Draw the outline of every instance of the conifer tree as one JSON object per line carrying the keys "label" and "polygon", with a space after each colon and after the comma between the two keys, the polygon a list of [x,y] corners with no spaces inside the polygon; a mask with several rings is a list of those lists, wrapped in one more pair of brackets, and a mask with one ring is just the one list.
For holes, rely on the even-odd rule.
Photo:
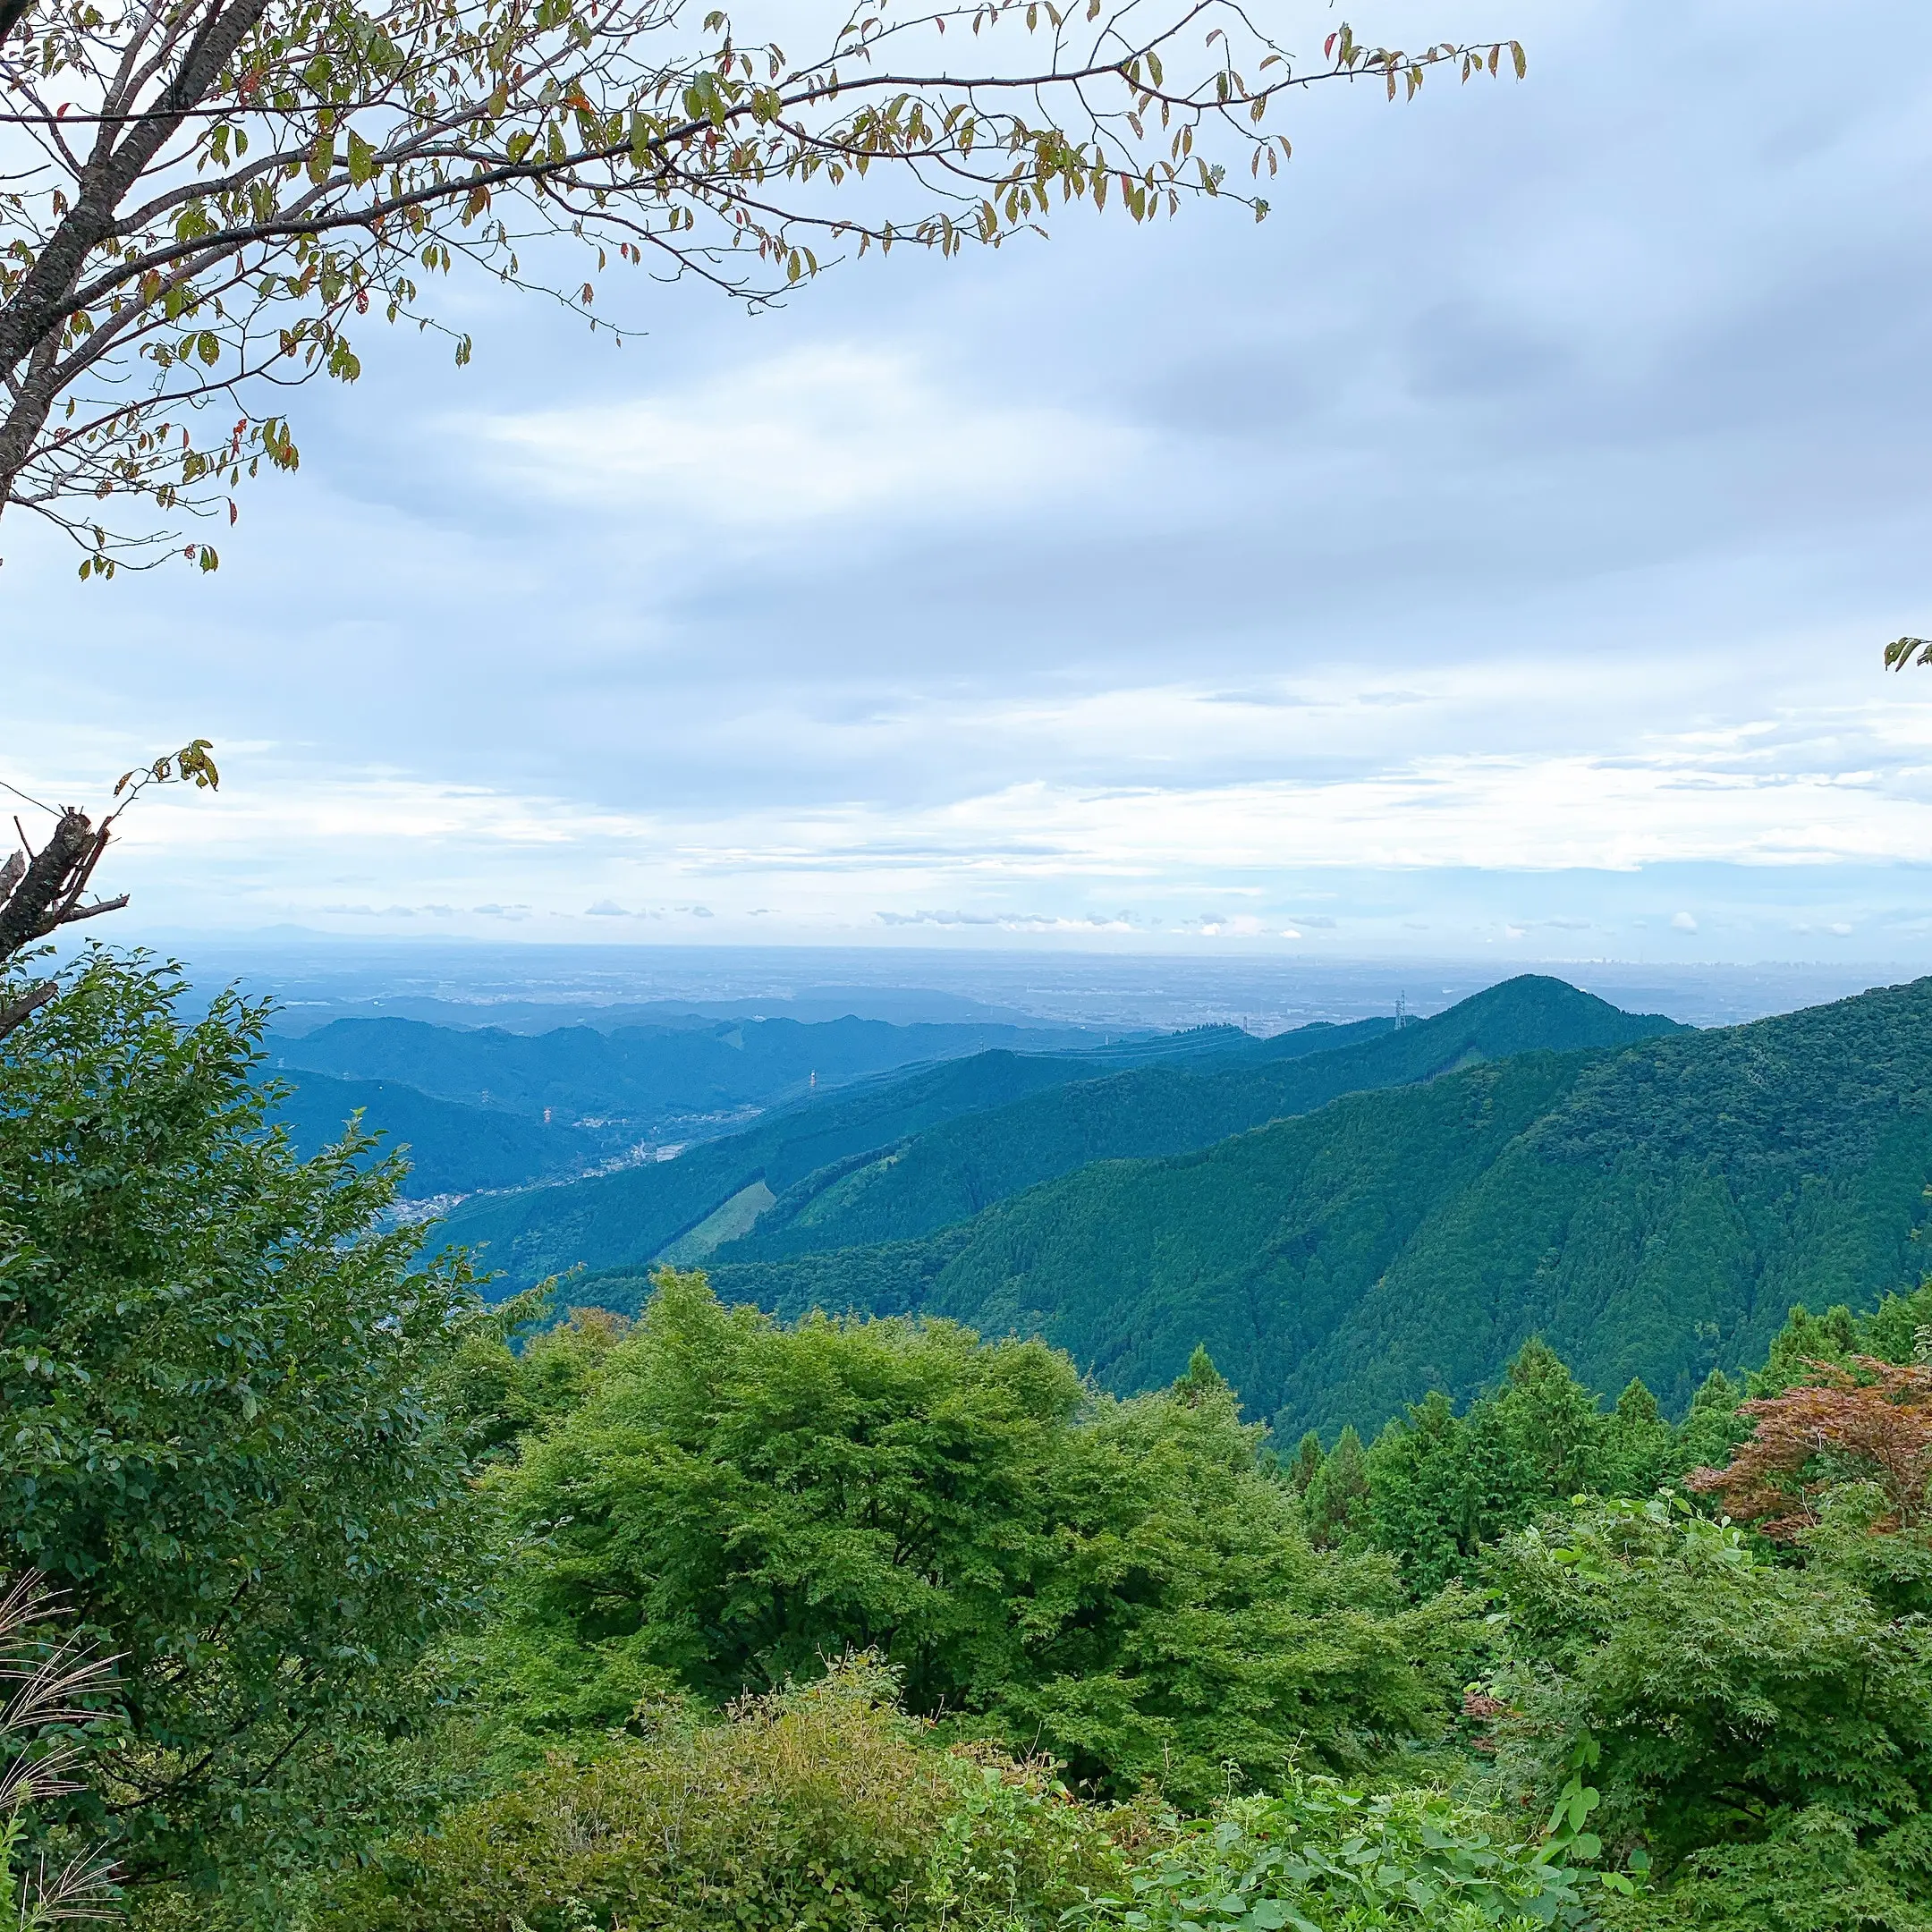
{"label": "conifer tree", "polygon": [[1286,1472],[1291,1486],[1298,1495],[1306,1496],[1323,1465],[1325,1455],[1318,1432],[1310,1428],[1302,1436]]}
{"label": "conifer tree", "polygon": [[1306,1518],[1311,1539],[1322,1547],[1339,1547],[1365,1525],[1369,1490],[1365,1453],[1359,1434],[1352,1425],[1345,1428],[1309,1487],[1305,1500]]}

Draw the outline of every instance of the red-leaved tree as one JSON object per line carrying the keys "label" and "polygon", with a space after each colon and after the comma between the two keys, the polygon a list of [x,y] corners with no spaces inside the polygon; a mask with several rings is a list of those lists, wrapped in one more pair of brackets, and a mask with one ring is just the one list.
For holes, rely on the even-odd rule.
{"label": "red-leaved tree", "polygon": [[1849,1369],[1819,1361],[1807,1362],[1816,1380],[1741,1407],[1755,1424],[1752,1438],[1739,1446],[1726,1468],[1693,1470],[1686,1479],[1691,1488],[1721,1498],[1730,1515],[1774,1538],[1787,1540],[1819,1521],[1819,1504],[1827,1491],[1850,1483],[1868,1483],[1882,1492],[1886,1507],[1871,1527],[1886,1532],[1918,1528],[1928,1519],[1928,1485],[1932,1482],[1932,1367],[1895,1364],[1856,1355]]}

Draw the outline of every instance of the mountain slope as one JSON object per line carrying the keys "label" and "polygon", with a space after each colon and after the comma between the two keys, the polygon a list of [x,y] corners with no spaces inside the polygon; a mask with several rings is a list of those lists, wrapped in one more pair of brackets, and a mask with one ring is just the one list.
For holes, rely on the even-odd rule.
{"label": "mountain slope", "polygon": [[297,1150],[306,1158],[339,1138],[350,1115],[360,1109],[365,1128],[386,1136],[377,1154],[402,1148],[411,1168],[403,1191],[412,1199],[487,1189],[513,1189],[592,1164],[600,1150],[596,1138],[567,1127],[544,1125],[521,1115],[435,1098],[397,1081],[343,1080],[307,1072],[298,1078],[270,1074],[290,1089],[271,1109],[270,1117],[289,1125]]}
{"label": "mountain slope", "polygon": [[1174,1151],[1207,1145],[1238,1129],[1322,1104],[1340,1092],[1426,1079],[1469,1057],[1514,1051],[1523,1042],[1561,1046],[1616,1042],[1674,1027],[1667,1019],[1630,1015],[1555,980],[1528,976],[1493,988],[1436,1018],[1399,1030],[1387,1020],[1298,1030],[1258,1042],[1226,1028],[1167,1037],[1177,1067],[1147,1061],[1161,1042],[1133,1042],[1101,1053],[1046,1057],[992,1053],[902,1076],[881,1076],[661,1165],[458,1208],[441,1230],[451,1240],[490,1242],[487,1259],[514,1284],[580,1264],[599,1270],[641,1268],[669,1250],[686,1266],[716,1254],[721,1263],[924,1233],[1047,1176],[1104,1156]]}
{"label": "mountain slope", "polygon": [[997,1105],[1041,1085],[1080,1077],[1089,1069],[1081,1060],[1015,1055],[1003,1050],[980,1054],[824,1098],[816,1104],[773,1117],[745,1131],[691,1147],[674,1160],[504,1198],[463,1203],[438,1226],[436,1239],[486,1246],[483,1259],[513,1287],[580,1264],[595,1268],[642,1267],[748,1187],[762,1181],[775,1193],[821,1166],[872,1151],[962,1110]]}
{"label": "mountain slope", "polygon": [[[1233,1028],[1204,1029],[1075,1054],[1025,1055],[999,1050],[858,1081],[733,1134],[688,1148],[678,1158],[597,1178],[459,1207],[437,1229],[437,1239],[487,1245],[485,1258],[513,1287],[580,1264],[594,1269],[643,1268],[755,1185],[780,1197],[813,1174],[835,1178],[843,1164],[863,1164],[880,1152],[955,1116],[992,1109],[1046,1088],[1106,1076],[1122,1065],[1143,1065],[1164,1048],[1188,1063],[1220,1062],[1245,1049],[1267,1051],[1275,1061],[1296,1054],[1320,1055],[1392,1031],[1393,1021],[1374,1020],[1344,1026],[1318,1024],[1258,1043]],[[710,1250],[702,1241],[679,1258],[695,1262]]]}
{"label": "mountain slope", "polygon": [[1639,1374],[1666,1403],[1681,1407],[1708,1368],[1759,1360],[1792,1302],[1865,1304],[1916,1276],[1932,1157],[1932,979],[1735,1029],[1653,1038],[1616,1052],[1522,1055],[1394,1091],[1360,1094],[1180,1158],[1101,1163],[1039,1185],[928,1240],[713,1270],[721,1292],[775,1307],[911,1305],[985,1328],[1043,1333],[1123,1392],[1169,1380],[1202,1340],[1255,1413],[1278,1411],[1282,1428],[1375,1426],[1435,1385],[1465,1396],[1490,1382],[1523,1339],[1540,1332],[1591,1385],[1613,1389]]}
{"label": "mountain slope", "polygon": [[914,1238],[971,1216],[993,1202],[1094,1161],[1182,1153],[1265,1123],[1309,1112],[1346,1093],[1413,1084],[1464,1064],[1538,1048],[1559,1051],[1619,1045],[1678,1029],[1667,1019],[1626,1013],[1554,978],[1524,975],[1489,988],[1430,1019],[1290,1058],[1300,1033],[1284,1034],[1207,1063],[1153,1067],[1052,1089],[931,1128],[869,1163],[808,1177],[778,1200],[747,1237],[718,1250],[719,1263],[777,1259],[809,1252]]}

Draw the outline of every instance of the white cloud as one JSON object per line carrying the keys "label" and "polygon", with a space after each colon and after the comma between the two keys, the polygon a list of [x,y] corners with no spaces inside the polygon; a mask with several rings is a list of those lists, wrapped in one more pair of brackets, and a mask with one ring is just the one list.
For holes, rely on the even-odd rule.
{"label": "white cloud", "polygon": [[1146,439],[1127,428],[1061,408],[970,395],[906,352],[826,343],[798,350],[687,387],[607,405],[472,417],[459,422],[505,482],[608,513],[648,512],[757,532],[866,513],[898,518],[1026,507],[1048,493],[1122,487]]}
{"label": "white cloud", "polygon": [[[1891,945],[1922,959],[1932,817],[1932,676],[1886,680],[1877,641],[1925,623],[1920,535],[1932,492],[1919,442],[1932,382],[1918,326],[1932,281],[1932,9],[1876,0],[1864,37],[1819,41],[1812,13],[1772,8],[1741,44],[1731,0],[1687,0],[1661,65],[1640,10],[1591,6],[1551,13],[1528,86],[1431,93],[1394,116],[1344,91],[1297,108],[1296,159],[1261,230],[1216,213],[1144,232],[1072,223],[1051,246],[843,270],[756,324],[675,292],[649,300],[647,343],[619,356],[474,287],[479,359],[464,377],[386,342],[354,392],[301,400],[302,470],[248,498],[220,574],[78,586],[66,553],[9,522],[1,660],[23,789],[65,798],[192,733],[216,737],[225,776],[219,797],[146,799],[107,867],[145,917],[619,941],[1176,944],[1257,944],[1461,949],[1602,944],[1681,958],[1669,909],[1698,908],[1699,949]],[[1893,48],[1897,87],[1874,92],[1866,47]]]}
{"label": "white cloud", "polygon": [[1681,911],[1673,915],[1670,923],[1673,929],[1686,934],[1696,934],[1699,930],[1699,921],[1690,912]]}

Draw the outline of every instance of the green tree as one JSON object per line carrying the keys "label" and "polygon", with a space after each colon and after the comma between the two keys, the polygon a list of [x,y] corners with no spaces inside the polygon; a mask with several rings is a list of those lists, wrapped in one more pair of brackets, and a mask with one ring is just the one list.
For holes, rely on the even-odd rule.
{"label": "green tree", "polygon": [[1932,1360],[1932,1278],[1906,1293],[1888,1292],[1873,1311],[1857,1321],[1859,1351],[1899,1365]]}
{"label": "green tree", "polygon": [[599,1308],[572,1308],[561,1320],[511,1341],[518,1315],[526,1309],[540,1321],[544,1305],[541,1291],[531,1291],[513,1306],[501,1303],[496,1323],[467,1335],[439,1378],[438,1394],[447,1408],[471,1423],[479,1452],[494,1458],[547,1423],[580,1407],[601,1380],[613,1352],[632,1326],[629,1318]]}
{"label": "green tree", "polygon": [[534,1541],[504,1654],[567,1724],[597,1720],[586,1699],[557,1694],[562,1673],[607,1684],[606,1724],[657,1681],[719,1701],[819,1669],[823,1657],[869,1648],[902,1672],[908,1705],[1054,1750],[1082,1777],[1128,1789],[1151,1775],[1192,1796],[1221,1789],[1226,1761],[1267,1778],[1296,1746],[1343,1763],[1440,1724],[1462,1628],[1453,1602],[1409,1611],[1385,1559],[1320,1557],[1305,1540],[1294,1497],[1258,1466],[1259,1430],[1241,1425],[1233,1395],[1203,1355],[1173,1390],[1124,1402],[1089,1397],[1066,1358],[1036,1342],[984,1343],[952,1324],[811,1318],[787,1330],[751,1309],[723,1309],[700,1275],[665,1275],[637,1331],[618,1345],[586,1404],[531,1441],[520,1465],[498,1478],[511,1521]]}
{"label": "green tree", "polygon": [[1286,1467],[1287,1479],[1297,1495],[1305,1496],[1323,1466],[1325,1456],[1318,1433],[1310,1428],[1302,1436],[1292,1462]]}
{"label": "green tree", "polygon": [[1809,1377],[1811,1363],[1822,1361],[1842,1366],[1860,1348],[1859,1324],[1847,1306],[1836,1305],[1816,1316],[1801,1304],[1791,1308],[1785,1324],[1772,1342],[1765,1364],[1747,1377],[1747,1393],[1752,1399],[1773,1396]]}
{"label": "green tree", "polygon": [[1601,1433],[1596,1451],[1593,1486],[1596,1492],[1606,1496],[1645,1499],[1682,1468],[1695,1465],[1679,1460],[1677,1434],[1664,1419],[1656,1398],[1640,1378],[1633,1378],[1622,1393]]}
{"label": "green tree", "polygon": [[1651,1466],[1668,1462],[1672,1433],[1639,1383],[1614,1418],[1605,1418],[1593,1397],[1545,1343],[1531,1339],[1512,1362],[1501,1390],[1475,1402],[1461,1419],[1447,1396],[1437,1391],[1386,1426],[1365,1457],[1368,1495],[1361,1528],[1371,1544],[1396,1556],[1412,1593],[1428,1595],[1452,1579],[1468,1577],[1485,1546],[1580,1493],[1617,1491],[1628,1476],[1645,1478],[1643,1495],[1652,1487]]}
{"label": "green tree", "polygon": [[1767,1562],[1740,1529],[1699,1516],[1681,1498],[1599,1505],[1558,1535],[1526,1530],[1498,1549],[1490,1573],[1506,1598],[1508,1665],[1496,1675],[1498,1776],[1510,1793],[1547,1802],[1579,1764],[1594,1758],[1597,1828],[1614,1848],[1647,1843],[1666,1884],[1662,1921],[1741,1926],[1765,1911],[1779,1881],[1795,1886],[1759,1924],[1919,1926],[1932,1898],[1925,1818],[1932,1793],[1932,1632],[1919,1616],[1891,1614],[1826,1540],[1809,1543],[1801,1563]]}
{"label": "green tree", "polygon": [[1727,1462],[1732,1449],[1751,1434],[1750,1425],[1738,1415],[1739,1405],[1745,1398],[1746,1389],[1731,1380],[1721,1369],[1713,1368],[1699,1389],[1676,1434],[1675,1465],[1681,1470],[1707,1466],[1720,1466]]}
{"label": "green tree", "polygon": [[1563,1497],[1587,1492],[1595,1486],[1602,1418],[1597,1397],[1578,1380],[1553,1349],[1534,1336],[1523,1345],[1510,1364],[1496,1407],[1513,1460],[1522,1473],[1522,1487],[1539,1497]]}
{"label": "green tree", "polygon": [[405,1722],[424,1689],[418,1666],[429,1645],[470,1608],[481,1534],[470,1482],[471,1445],[433,1401],[433,1387],[479,1314],[462,1262],[413,1263],[419,1231],[386,1228],[398,1165],[360,1165],[358,1136],[305,1165],[263,1120],[269,1096],[252,1081],[265,1013],[225,994],[192,1025],[179,1017],[183,986],[174,970],[96,954],[64,976],[62,993],[0,1048],[0,1547],[7,1564],[45,1572],[119,1662],[123,1727],[100,1758],[94,1792],[72,1800],[82,1819],[113,1831],[117,1854],[135,1880],[246,1876],[271,1885],[283,1861],[339,1842],[361,1814],[359,1771],[328,1782],[379,1729]]}
{"label": "green tree", "polygon": [[1339,1548],[1364,1526],[1370,1491],[1365,1455],[1360,1436],[1352,1425],[1344,1428],[1333,1451],[1328,1453],[1309,1485],[1304,1498],[1304,1513],[1309,1534],[1318,1547]]}
{"label": "green tree", "polygon": [[1400,1741],[1438,1735],[1470,1640],[1462,1604],[1453,1595],[1410,1609],[1386,1558],[1312,1549],[1292,1496],[1257,1468],[1259,1430],[1242,1426],[1232,1392],[1185,1377],[1173,1391],[1122,1402],[1103,1398],[1065,1443],[1056,1530],[1063,1554],[1045,1580],[1051,1624],[1032,1604],[1016,1607],[1028,1637],[1022,1674],[994,1707],[1016,1742],[1038,1739],[1102,1789],[1121,1792],[1155,1783],[1181,1802],[1201,1807],[1224,1790],[1229,1775],[1271,1788],[1296,1754],[1333,1768],[1364,1767]]}
{"label": "green tree", "polygon": [[[392,0],[369,9],[292,0],[187,0],[162,9],[77,0],[0,0],[0,87],[35,156],[0,205],[0,504],[30,508],[70,531],[88,552],[83,575],[173,539],[123,525],[121,500],[145,499],[162,514],[228,507],[246,472],[296,466],[283,392],[313,374],[355,380],[360,316],[445,329],[464,362],[470,341],[435,319],[434,280],[462,261],[513,286],[545,291],[597,328],[619,272],[691,277],[755,302],[767,302],[843,251],[918,244],[948,254],[1043,224],[1055,202],[1079,199],[1146,221],[1193,196],[1229,195],[1266,214],[1258,186],[1285,159],[1289,143],[1263,123],[1287,89],[1363,74],[1412,95],[1431,65],[1472,75],[1524,64],[1515,44],[1403,53],[1363,47],[1342,27],[1316,64],[1293,65],[1236,4],[1064,9],[999,0],[894,17],[868,7],[806,37],[806,58],[737,37],[722,10],[696,18],[675,0],[625,0],[597,9],[546,0]],[[187,557],[212,569],[216,550],[191,542]]]}

